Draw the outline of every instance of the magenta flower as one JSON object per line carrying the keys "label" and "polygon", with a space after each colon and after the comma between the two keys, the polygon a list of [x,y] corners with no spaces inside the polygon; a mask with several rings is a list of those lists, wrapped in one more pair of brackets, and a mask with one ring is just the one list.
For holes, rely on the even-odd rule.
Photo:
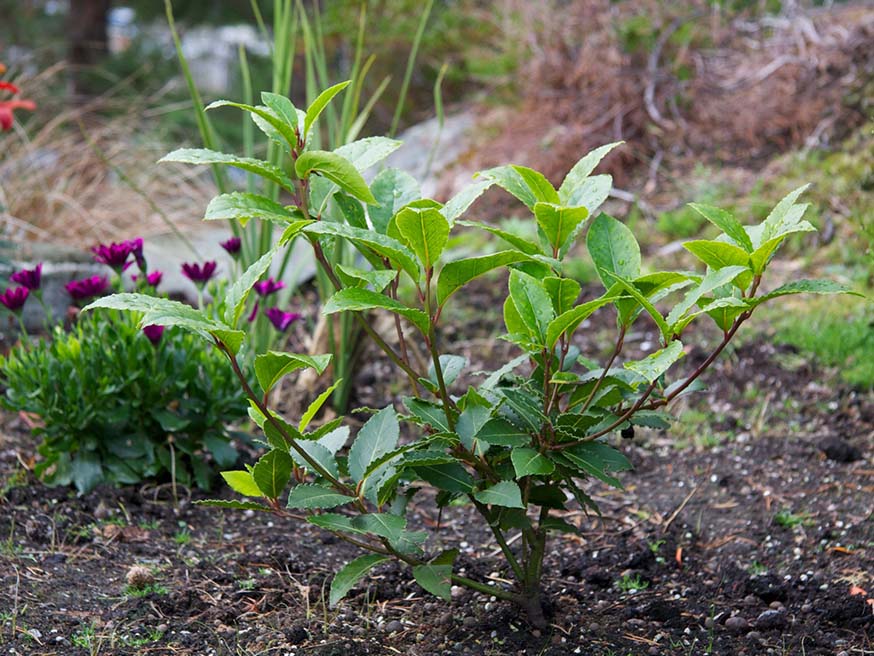
{"label": "magenta flower", "polygon": [[142,239],[137,240],[126,240],[119,243],[113,242],[109,245],[103,244],[99,244],[91,249],[94,254],[95,261],[106,265],[114,269],[118,272],[126,270],[131,264],[128,260],[138,247],[140,251],[140,255],[138,259],[142,258]]}
{"label": "magenta flower", "polygon": [[266,308],[264,313],[278,331],[285,332],[291,324],[301,318],[302,314],[285,312],[276,306],[272,308]]}
{"label": "magenta flower", "polygon": [[29,289],[23,286],[19,286],[14,288],[7,288],[4,293],[0,297],[0,302],[13,313],[19,313],[23,307],[29,295]]}
{"label": "magenta flower", "polygon": [[67,291],[74,300],[84,300],[101,294],[108,288],[108,279],[104,276],[95,275],[84,279],[71,281],[64,286]]}
{"label": "magenta flower", "polygon": [[215,261],[207,261],[202,266],[198,264],[186,263],[182,263],[182,270],[183,274],[196,284],[202,285],[209,281],[216,272],[217,264]]}
{"label": "magenta flower", "polygon": [[40,263],[33,269],[23,269],[14,273],[9,277],[12,281],[21,285],[31,291],[35,291],[40,288],[42,263]]}
{"label": "magenta flower", "polygon": [[220,244],[225,251],[235,259],[239,256],[241,249],[241,239],[237,237],[232,237],[221,243]]}
{"label": "magenta flower", "polygon": [[285,287],[285,283],[281,281],[276,281],[271,276],[266,280],[256,282],[253,286],[253,288],[260,297],[265,297],[274,293]]}
{"label": "magenta flower", "polygon": [[147,272],[147,264],[143,252],[144,243],[142,238],[138,237],[128,242],[131,247],[131,253],[133,254],[138,267],[141,272]]}
{"label": "magenta flower", "polygon": [[162,325],[152,324],[143,327],[142,331],[150,341],[154,344],[158,344],[162,336],[165,329],[165,326]]}
{"label": "magenta flower", "polygon": [[[146,281],[149,286],[155,288],[161,283],[163,274],[160,270],[156,270],[151,272],[146,275]],[[132,280],[136,282],[140,278],[136,275],[132,275]]]}
{"label": "magenta flower", "polygon": [[260,301],[256,300],[253,308],[250,314],[247,319],[248,323],[254,322],[257,317],[258,312],[260,305]]}

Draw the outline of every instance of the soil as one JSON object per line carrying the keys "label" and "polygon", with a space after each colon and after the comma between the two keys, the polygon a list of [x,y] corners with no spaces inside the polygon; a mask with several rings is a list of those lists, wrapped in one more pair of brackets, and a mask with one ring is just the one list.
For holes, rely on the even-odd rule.
{"label": "soil", "polygon": [[[205,494],[180,489],[175,503],[170,485],[99,489],[81,498],[66,488],[45,488],[26,473],[37,446],[21,417],[3,415],[0,442],[0,592],[0,642],[6,654],[280,654],[313,656],[374,654],[453,655],[800,654],[874,654],[874,462],[874,397],[829,383],[830,375],[788,348],[754,338],[722,358],[706,378],[711,388],[674,412],[708,419],[681,422],[668,433],[639,429],[633,440],[615,439],[636,467],[624,475],[625,492],[590,483],[588,490],[602,508],[602,518],[571,510],[566,517],[580,532],[553,539],[544,570],[549,629],[533,631],[513,607],[478,593],[455,588],[451,604],[425,594],[405,568],[383,564],[335,610],[325,604],[333,571],[358,554],[354,548],[303,522],[247,512],[217,510],[193,504]],[[438,515],[433,499],[419,495],[410,522],[429,529],[442,546],[460,548],[459,568],[468,576],[506,586],[509,576],[494,543],[468,507],[453,507]],[[465,321],[464,312],[453,317],[450,339],[472,358],[471,370],[496,363],[511,346],[492,337],[494,326]],[[378,402],[390,388],[379,359],[360,367],[357,403]],[[473,308],[483,306],[496,286],[488,280],[472,289]],[[703,349],[691,349],[683,364],[691,368],[707,355]],[[145,576],[146,591],[132,593],[127,576]],[[631,351],[655,336],[642,332],[628,336]],[[596,321],[585,334],[596,335],[610,324]]]}

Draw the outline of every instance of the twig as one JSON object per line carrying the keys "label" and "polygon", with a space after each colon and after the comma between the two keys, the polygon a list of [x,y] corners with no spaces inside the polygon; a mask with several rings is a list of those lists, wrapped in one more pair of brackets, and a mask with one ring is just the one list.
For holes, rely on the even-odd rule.
{"label": "twig", "polygon": [[697,484],[690,492],[664,523],[662,526],[662,535],[666,532],[669,527],[675,520],[698,490],[701,484]]}

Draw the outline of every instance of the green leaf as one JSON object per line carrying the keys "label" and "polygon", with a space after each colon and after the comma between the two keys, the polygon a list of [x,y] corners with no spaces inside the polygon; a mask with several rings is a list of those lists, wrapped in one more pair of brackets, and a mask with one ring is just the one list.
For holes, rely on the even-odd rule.
{"label": "green leaf", "polygon": [[335,513],[322,513],[317,515],[312,515],[307,517],[307,522],[333,532],[338,532],[361,533],[352,526],[352,518],[346,515]]}
{"label": "green leaf", "polygon": [[345,285],[350,286],[363,286],[357,283],[369,284],[373,286],[375,292],[382,292],[395,278],[398,274],[393,270],[367,270],[348,265],[337,263],[335,266],[338,276]]}
{"label": "green leaf", "polygon": [[424,450],[422,451],[412,451],[405,453],[402,460],[399,464],[404,467],[416,467],[423,466],[444,464],[456,462],[455,458],[442,451],[432,450]]}
{"label": "green leaf", "polygon": [[453,549],[444,552],[428,564],[413,566],[412,571],[415,579],[422,588],[447,602],[451,601],[451,576],[454,562],[458,554],[457,550]]}
{"label": "green leaf", "polygon": [[716,289],[731,282],[739,276],[749,270],[743,266],[729,266],[721,269],[709,271],[704,277],[699,285],[687,292],[682,301],[673,308],[666,318],[667,323],[672,326],[672,332],[676,332],[675,327],[688,311],[704,296],[708,295]]}
{"label": "green leaf", "polygon": [[[293,133],[298,126],[299,122],[299,111],[293,104],[290,99],[282,95],[270,92],[261,92],[261,99],[262,103],[272,110],[278,118],[284,122],[291,128]],[[296,144],[293,140],[291,143]]]}
{"label": "green leaf", "polygon": [[351,162],[359,172],[363,172],[383,160],[402,145],[401,141],[379,136],[361,139],[335,148],[333,152]]}
{"label": "green leaf", "polygon": [[620,471],[631,469],[631,464],[622,453],[601,442],[589,441],[561,451],[562,454],[582,471],[618,489],[624,488],[620,481],[607,472]]}
{"label": "green leaf", "polygon": [[357,246],[372,250],[380,256],[388,259],[396,266],[404,270],[415,281],[419,280],[421,273],[414,254],[405,246],[393,238],[368,230],[356,228],[344,224],[321,221],[307,226],[304,231],[310,234],[321,235],[326,234],[344,238],[352,242]]}
{"label": "green leaf", "polygon": [[[576,204],[570,202],[575,193],[591,174],[603,158],[611,151],[618,146],[624,143],[620,141],[602,146],[592,151],[579,160],[566,175],[558,191],[561,204],[569,205]],[[595,210],[589,207],[590,212]]]}
{"label": "green leaf", "polygon": [[454,493],[468,493],[472,491],[474,486],[474,480],[464,467],[457,462],[443,464],[415,466],[414,470],[422,479],[439,489]]}
{"label": "green leaf", "polygon": [[534,212],[538,226],[540,227],[556,253],[560,252],[573,235],[577,234],[579,226],[589,216],[588,211],[585,207],[566,208],[555,204],[539,202],[534,205]]}
{"label": "green leaf", "polygon": [[553,463],[536,450],[531,448],[514,448],[511,453],[511,459],[517,478],[533,475],[545,475],[550,474],[554,471],[555,467]]}
{"label": "green leaf", "polygon": [[361,531],[383,537],[392,541],[399,539],[401,534],[406,526],[406,520],[400,516],[388,513],[373,513],[369,514],[365,514],[354,517],[351,522],[353,527]]}
{"label": "green leaf", "polygon": [[407,207],[398,212],[395,218],[397,229],[408,243],[410,248],[415,252],[426,271],[431,269],[438,260],[447,243],[450,230],[449,224],[439,210],[432,208],[415,209],[411,207]]}
{"label": "green leaf", "polygon": [[547,327],[554,317],[551,299],[540,282],[532,276],[516,270],[511,270],[509,280],[509,291],[514,307],[529,333],[541,339],[545,338]]}
{"label": "green leaf", "polygon": [[428,334],[430,326],[430,321],[427,314],[421,310],[411,308],[392,298],[383,294],[362,288],[353,287],[340,290],[328,299],[322,309],[323,314],[327,315],[339,312],[350,311],[361,311],[375,309],[383,309],[402,316],[410,321],[424,334]]}
{"label": "green leaf", "polygon": [[229,486],[236,492],[244,496],[253,497],[260,497],[264,495],[254,480],[253,475],[248,471],[226,471],[221,473],[221,475]]}
{"label": "green leaf", "polygon": [[388,560],[388,557],[377,554],[367,554],[359,557],[350,562],[341,569],[335,576],[332,582],[329,598],[329,603],[332,608],[336,606],[339,601],[343,599],[356,583],[370,570],[377,565]]}
{"label": "green leaf", "polygon": [[[750,254],[736,245],[719,241],[697,240],[684,243],[683,246],[699,259],[712,269],[720,269],[731,266],[740,266],[750,269],[751,265]],[[752,281],[753,277],[752,270],[748,274],[739,276],[733,281],[741,289],[746,289]]]}
{"label": "green leaf", "polygon": [[486,422],[476,435],[476,439],[491,445],[516,447],[531,444],[531,438],[530,434],[518,428],[506,420],[498,418],[494,418]]}
{"label": "green leaf", "polygon": [[532,433],[538,433],[548,420],[542,411],[542,399],[537,398],[520,388],[508,388],[498,390],[505,400],[501,410],[509,409],[514,416],[510,417],[511,421],[521,420]]}
{"label": "green leaf", "polygon": [[283,142],[292,148],[296,146],[297,139],[294,129],[295,125],[290,125],[270,107],[257,107],[246,104],[223,100],[219,100],[212,103],[205,108],[207,111],[215,108],[228,106],[237,108],[248,112],[259,118],[273,128],[277,134],[275,136],[269,131],[265,129],[265,133],[271,138],[280,137],[277,141]]}
{"label": "green leaf", "polygon": [[73,458],[70,466],[73,482],[77,489],[80,495],[91,490],[99,484],[103,479],[103,468],[98,454],[90,451],[79,451]]}
{"label": "green leaf", "polygon": [[320,375],[325,371],[332,358],[332,354],[323,354],[313,356],[282,352],[269,351],[266,353],[256,356],[254,364],[255,374],[262,389],[265,393],[269,392],[278,381],[286,375],[299,369],[312,368]]}
{"label": "green leaf", "polygon": [[602,307],[617,300],[618,296],[609,296],[605,295],[600,298],[577,306],[572,309],[565,312],[548,323],[546,334],[546,345],[550,350],[555,346],[562,334],[566,333],[571,335],[583,321],[596,311]]}
{"label": "green leaf", "polygon": [[665,348],[651,354],[641,360],[626,363],[625,368],[638,374],[651,383],[655,381],[673,365],[677,361],[685,356],[682,343],[678,340],[674,340]]}
{"label": "green leaf", "polygon": [[[612,295],[621,289],[624,290],[636,300],[653,319],[656,324],[659,328],[662,335],[662,339],[666,342],[671,338],[671,329],[665,319],[655,307],[637,288],[633,283],[613,274],[606,274],[615,279],[617,284],[612,287],[608,288],[607,295]],[[636,314],[629,312],[626,321],[631,322]],[[631,324],[625,323],[626,326]]]}
{"label": "green leaf", "polygon": [[305,430],[317,413],[333,392],[341,383],[343,379],[338,379],[337,381],[318,396],[308,407],[302,416],[299,423],[298,430],[302,432]]}
{"label": "green leaf", "polygon": [[399,210],[411,202],[421,198],[421,192],[418,182],[409,174],[399,169],[389,168],[379,172],[373,180],[370,188],[379,205],[368,207],[368,211],[373,228],[381,234],[385,234],[391,219]]}
{"label": "green leaf", "polygon": [[445,206],[439,209],[451,226],[459,216],[463,215],[472,204],[488,189],[494,184],[492,180],[481,180],[469,185],[447,202]]}
{"label": "green leaf", "polygon": [[538,200],[532,191],[530,187],[519,173],[511,166],[507,165],[493,168],[480,172],[474,177],[481,177],[496,184],[514,196],[525,204],[528,208],[533,210],[533,206]]}
{"label": "green leaf", "polygon": [[547,517],[540,525],[540,530],[554,531],[562,533],[577,534],[579,533],[579,529],[561,518],[555,517]]}
{"label": "green leaf", "polygon": [[259,219],[283,225],[287,225],[296,220],[303,219],[299,211],[287,209],[282,205],[264,196],[252,193],[240,192],[232,192],[219,195],[213,198],[208,205],[205,213],[204,220],[239,220],[243,226],[251,219]]}
{"label": "green leaf", "polygon": [[825,294],[844,294],[858,296],[864,298],[864,295],[854,290],[850,287],[844,284],[829,280],[818,280],[802,279],[785,284],[769,293],[765,294],[761,296],[748,299],[750,304],[756,306],[773,299],[781,296],[804,293]]}
{"label": "green leaf", "polygon": [[752,253],[754,249],[750,238],[743,225],[738,221],[727,211],[714,207],[706,205],[694,203],[689,203],[690,207],[716,226],[726,234],[737,246],[741,248],[747,253]]}
{"label": "green leaf", "polygon": [[293,487],[288,495],[287,507],[302,509],[331,509],[355,501],[355,498],[338,493],[331,489],[316,484],[300,484]]}
{"label": "green leaf", "polygon": [[314,172],[320,174],[330,180],[352,196],[366,203],[375,205],[377,202],[362,176],[352,163],[336,153],[327,151],[313,150],[305,152],[299,156],[295,163],[295,170],[300,179],[306,179]]}
{"label": "green leaf", "polygon": [[556,204],[560,203],[558,194],[552,185],[542,173],[527,167],[516,165],[511,165],[512,169],[517,172],[531,191],[537,202]]}
{"label": "green leaf", "polygon": [[562,278],[555,276],[551,276],[546,278],[542,281],[544,288],[552,299],[553,303],[553,307],[557,316],[572,309],[581,292],[581,285],[575,280],[568,278]]}
{"label": "green leaf", "polygon": [[530,241],[526,238],[486,224],[470,221],[457,221],[456,223],[462,226],[479,228],[497,236],[508,243],[513,246],[518,250],[528,255],[533,255],[540,254],[540,249],[537,244]]}
{"label": "green leaf", "polygon": [[449,428],[443,406],[416,398],[409,397],[404,399],[405,405],[422,424],[429,425],[436,430],[443,432],[449,432]]}
{"label": "green leaf", "polygon": [[349,452],[348,463],[349,474],[356,483],[360,482],[371,463],[384,454],[389,452],[396,447],[399,435],[399,426],[396,412],[392,406],[387,406],[371,417],[360,429]]}
{"label": "green leaf", "polygon": [[[308,435],[302,438],[296,438],[298,447],[327,472],[336,479],[339,477],[339,472],[337,462],[333,454],[328,448],[317,441],[307,439]],[[289,454],[298,466],[309,470],[313,468],[296,449],[290,449]]]}
{"label": "green leaf", "polygon": [[640,273],[641,256],[639,246],[631,231],[622,223],[602,213],[592,222],[587,237],[587,244],[588,250],[604,285],[608,288],[618,279],[633,279],[638,277]]}
{"label": "green leaf", "polygon": [[368,227],[364,207],[359,201],[342,192],[338,191],[333,194],[333,200],[340,209],[347,223],[352,226],[361,229],[367,229]]}
{"label": "green leaf", "polygon": [[510,264],[530,259],[527,254],[517,251],[507,250],[484,256],[467,258],[447,263],[440,272],[437,284],[437,301],[440,306],[444,305],[449,297],[470,281],[496,268]]}
{"label": "green leaf", "polygon": [[242,510],[251,510],[265,512],[273,512],[273,509],[260,503],[234,500],[196,500],[192,503],[200,505],[227,509]]}
{"label": "green leaf", "polygon": [[[449,354],[442,354],[439,357],[444,383],[448,386],[452,385],[464,369],[469,364],[469,360],[464,356]],[[431,382],[437,384],[436,372],[432,361],[429,365],[428,375]]]}
{"label": "green leaf", "polygon": [[773,209],[762,223],[761,243],[785,233],[786,228],[799,222],[806,206],[797,206],[796,201],[807,189],[811,184],[806,184],[797,188],[785,196]]}
{"label": "green leaf", "polygon": [[252,470],[252,477],[264,496],[273,499],[277,497],[282,493],[290,478],[294,462],[287,452],[279,449],[273,449],[259,459]]}
{"label": "green leaf", "polygon": [[277,244],[250,266],[240,277],[235,280],[228,290],[225,297],[225,322],[235,329],[243,312],[245,304],[254,284],[259,280],[270,267],[273,259],[281,245]]}
{"label": "green leaf", "polygon": [[307,110],[305,116],[303,134],[308,135],[311,128],[327,105],[336,95],[350,84],[350,81],[344,81],[328,88],[319,94]]}
{"label": "green leaf", "polygon": [[294,192],[294,183],[280,168],[268,162],[251,158],[240,157],[206,149],[183,148],[175,150],[162,158],[158,162],[174,162],[201,165],[212,164],[221,164],[233,166],[253,173],[290,191]]}
{"label": "green leaf", "polygon": [[521,491],[517,483],[513,481],[501,481],[488,488],[478,491],[474,493],[474,498],[481,503],[488,505],[493,505],[510,508],[525,508],[521,496]]}

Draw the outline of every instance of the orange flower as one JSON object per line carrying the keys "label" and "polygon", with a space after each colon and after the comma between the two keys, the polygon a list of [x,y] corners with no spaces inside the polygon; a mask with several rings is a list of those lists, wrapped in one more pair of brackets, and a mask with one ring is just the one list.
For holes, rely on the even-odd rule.
{"label": "orange flower", "polygon": [[[0,130],[7,131],[11,129],[14,121],[14,110],[21,110],[34,111],[36,108],[35,102],[29,100],[13,99],[12,100],[0,101]],[[16,96],[20,91],[17,86],[9,82],[4,81],[0,81],[0,91],[7,91]],[[0,63],[0,75],[7,69]]]}

